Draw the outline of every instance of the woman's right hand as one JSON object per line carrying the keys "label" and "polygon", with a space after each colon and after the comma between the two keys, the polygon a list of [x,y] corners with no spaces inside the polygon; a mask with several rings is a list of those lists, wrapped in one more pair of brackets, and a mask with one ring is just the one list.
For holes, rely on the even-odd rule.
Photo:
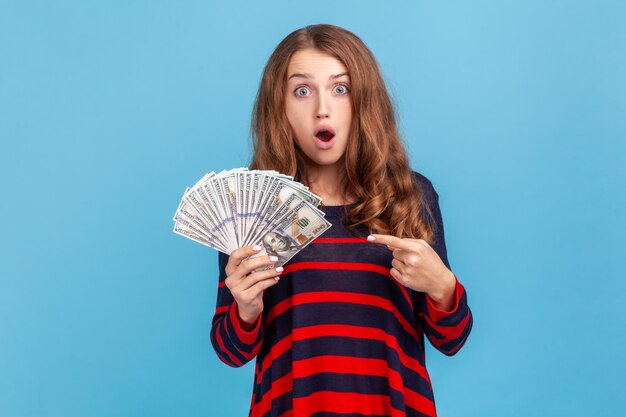
{"label": "woman's right hand", "polygon": [[[246,330],[250,330],[254,324],[263,309],[263,293],[265,289],[277,283],[279,279],[278,275],[283,271],[282,267],[274,268],[273,263],[277,261],[277,257],[264,255],[247,258],[258,253],[263,248],[257,245],[243,247],[235,250],[230,255],[229,260],[225,268],[226,274],[225,284],[231,292],[238,305],[238,314],[243,323],[248,325]],[[265,266],[270,266],[270,269],[254,272],[251,271]]]}

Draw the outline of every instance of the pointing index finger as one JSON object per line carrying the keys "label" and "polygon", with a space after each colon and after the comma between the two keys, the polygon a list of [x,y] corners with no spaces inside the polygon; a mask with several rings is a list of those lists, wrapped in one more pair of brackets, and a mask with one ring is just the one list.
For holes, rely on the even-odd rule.
{"label": "pointing index finger", "polygon": [[367,237],[367,240],[374,243],[383,244],[396,248],[405,249],[410,249],[411,244],[410,246],[409,242],[395,236],[379,234],[372,234]]}

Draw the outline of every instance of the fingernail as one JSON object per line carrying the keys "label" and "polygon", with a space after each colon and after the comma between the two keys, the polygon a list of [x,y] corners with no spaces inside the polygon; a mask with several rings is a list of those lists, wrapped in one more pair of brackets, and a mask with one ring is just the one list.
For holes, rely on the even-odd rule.
{"label": "fingernail", "polygon": [[281,278],[277,276],[273,279],[275,279],[275,281],[279,281],[280,279]]}
{"label": "fingernail", "polygon": [[269,257],[270,261],[274,262],[278,261],[278,257],[276,256],[271,256]]}
{"label": "fingernail", "polygon": [[278,271],[279,273],[283,271],[285,269],[282,267],[278,267],[275,269],[277,273]]}
{"label": "fingernail", "polygon": [[375,241],[376,238],[374,236],[370,235],[367,238],[367,240],[371,242],[374,241]]}
{"label": "fingernail", "polygon": [[258,251],[262,249],[260,245],[255,245],[251,248],[255,251]]}

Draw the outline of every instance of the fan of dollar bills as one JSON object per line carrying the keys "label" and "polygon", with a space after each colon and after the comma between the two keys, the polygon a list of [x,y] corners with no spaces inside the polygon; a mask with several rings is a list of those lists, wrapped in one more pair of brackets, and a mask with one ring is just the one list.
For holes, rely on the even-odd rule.
{"label": "fan of dollar bills", "polygon": [[173,218],[175,222],[174,232],[229,255],[234,250],[240,247],[258,244],[264,248],[258,255],[267,254],[277,256],[279,259],[275,266],[283,265],[291,258],[331,226],[317,206],[321,203],[321,198],[309,191],[307,187],[290,177],[274,171],[249,170],[244,167],[216,173],[212,172],[205,175],[191,188],[187,188]]}

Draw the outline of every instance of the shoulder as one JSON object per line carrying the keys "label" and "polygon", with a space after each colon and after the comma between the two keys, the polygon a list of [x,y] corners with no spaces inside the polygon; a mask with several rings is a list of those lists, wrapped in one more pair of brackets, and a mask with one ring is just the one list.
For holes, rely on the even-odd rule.
{"label": "shoulder", "polygon": [[423,186],[427,186],[432,184],[430,180],[426,176],[421,173],[417,171],[411,170],[411,174],[414,180],[417,181],[419,185]]}
{"label": "shoulder", "polygon": [[424,199],[430,202],[438,198],[438,195],[434,188],[433,184],[429,178],[422,174],[416,171],[411,171],[412,177]]}

